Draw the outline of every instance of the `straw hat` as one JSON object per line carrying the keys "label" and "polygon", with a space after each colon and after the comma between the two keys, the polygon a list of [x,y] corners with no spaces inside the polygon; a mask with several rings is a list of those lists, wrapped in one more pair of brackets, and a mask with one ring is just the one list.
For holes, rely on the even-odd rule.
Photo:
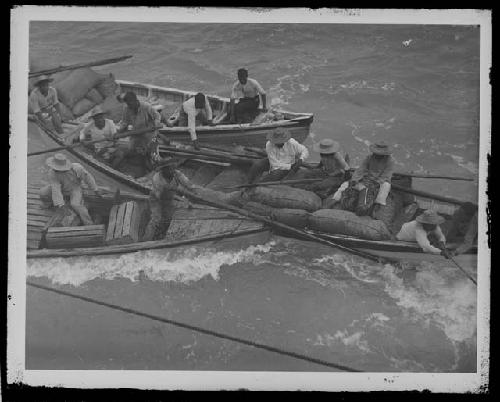
{"label": "straw hat", "polygon": [[34,80],[33,85],[37,86],[41,84],[41,83],[45,81],[51,82],[54,80],[47,75],[43,75],[36,77]]}
{"label": "straw hat", "polygon": [[58,153],[51,157],[50,157],[46,160],[46,164],[51,168],[54,170],[59,171],[67,171],[71,169],[71,162],[67,159],[65,155],[61,153]]}
{"label": "straw hat", "polygon": [[387,156],[392,154],[392,148],[384,142],[380,142],[370,145],[370,151],[374,154],[379,155],[383,155]]}
{"label": "straw hat", "polygon": [[102,108],[98,105],[94,107],[94,108],[89,115],[89,118],[92,118],[96,116],[101,114],[105,114],[105,113]]}
{"label": "straw hat", "polygon": [[420,215],[416,218],[416,221],[420,223],[438,225],[444,222],[445,219],[434,211],[430,210],[426,210]]}
{"label": "straw hat", "polygon": [[289,131],[281,127],[267,134],[267,140],[268,140],[273,144],[285,143],[286,142],[291,138],[291,135]]}
{"label": "straw hat", "polygon": [[321,154],[332,154],[337,152],[340,148],[340,144],[336,141],[329,139],[323,139],[318,143],[314,144],[313,149]]}

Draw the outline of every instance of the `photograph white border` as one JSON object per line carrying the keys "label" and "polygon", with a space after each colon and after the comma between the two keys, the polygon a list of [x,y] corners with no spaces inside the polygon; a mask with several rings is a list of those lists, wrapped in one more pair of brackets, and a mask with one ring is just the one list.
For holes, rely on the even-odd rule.
{"label": "photograph white border", "polygon": [[[487,155],[491,153],[491,90],[489,76],[492,60],[491,12],[487,10],[413,10],[391,9],[320,9],[314,10],[302,8],[270,9],[190,8],[164,7],[99,7],[19,6],[11,10],[10,105],[9,206],[8,278],[8,293],[7,382],[38,386],[88,388],[118,388],[208,390],[224,389],[350,391],[411,390],[460,393],[465,392],[486,392],[489,382],[489,356],[490,278],[491,258],[487,235]],[[26,117],[29,67],[29,21],[112,21],[209,23],[213,22],[268,23],[311,23],[480,25],[480,129],[478,243],[477,372],[469,374],[421,373],[335,373],[179,371],[106,371],[105,377],[102,370],[25,370],[26,252],[27,121]]]}

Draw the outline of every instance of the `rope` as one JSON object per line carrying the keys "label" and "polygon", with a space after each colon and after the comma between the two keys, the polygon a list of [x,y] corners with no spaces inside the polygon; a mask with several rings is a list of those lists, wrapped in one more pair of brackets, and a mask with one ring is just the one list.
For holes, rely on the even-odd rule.
{"label": "rope", "polygon": [[275,347],[247,340],[210,330],[147,313],[113,304],[65,291],[27,281],[27,285],[40,289],[99,305],[127,313],[165,323],[197,332],[228,340],[249,346],[287,356],[312,363],[339,370],[351,372],[361,372],[361,371],[350,367],[307,356],[294,352],[288,351]]}

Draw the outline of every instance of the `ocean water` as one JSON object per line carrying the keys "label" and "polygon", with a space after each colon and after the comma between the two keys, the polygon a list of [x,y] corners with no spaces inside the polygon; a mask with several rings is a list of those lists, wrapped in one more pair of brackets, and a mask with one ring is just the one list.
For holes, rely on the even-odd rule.
{"label": "ocean water", "polygon": [[[356,165],[374,140],[384,140],[394,144],[398,170],[477,176],[479,128],[479,28],[462,26],[290,24],[181,24],[38,22],[30,24],[30,58],[57,65],[130,54],[135,56],[126,62],[98,68],[123,79],[228,96],[238,68],[245,65],[268,92],[268,104],[295,111],[307,111],[315,114],[309,145],[323,138],[337,139]],[[215,246],[152,251],[116,256],[28,261],[28,279],[158,315],[368,371],[423,372],[476,372],[476,288],[446,261],[401,273],[391,266],[380,266],[318,245],[276,237],[261,245],[242,244],[232,249]],[[106,369],[259,370],[322,371],[326,368],[74,300],[28,287],[27,328],[27,368]],[[417,180],[418,188],[473,201],[477,200],[477,182]],[[312,151],[311,161],[319,157]]]}

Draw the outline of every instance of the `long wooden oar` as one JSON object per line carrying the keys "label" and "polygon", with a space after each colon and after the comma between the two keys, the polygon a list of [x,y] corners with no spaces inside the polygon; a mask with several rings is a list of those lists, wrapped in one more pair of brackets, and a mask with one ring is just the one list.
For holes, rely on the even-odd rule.
{"label": "long wooden oar", "polygon": [[225,161],[238,163],[253,163],[254,159],[237,156],[227,155],[223,155],[219,153],[209,151],[205,151],[188,149],[172,147],[170,146],[160,145],[159,150],[161,152],[173,154],[186,154],[197,155],[201,156],[212,157],[220,161]]}
{"label": "long wooden oar", "polygon": [[124,56],[113,58],[104,59],[96,61],[84,63],[80,63],[66,66],[61,66],[29,73],[29,78],[32,78],[43,75],[48,75],[63,71],[77,69],[87,67],[97,66],[111,64],[123,61],[134,56],[131,55]]}
{"label": "long wooden oar", "polygon": [[[109,141],[112,141],[131,136],[140,135],[145,133],[150,132],[155,130],[155,128],[143,128],[145,129],[133,130],[123,133],[117,135],[112,139],[106,139],[94,140],[86,142],[86,144],[90,144]],[[32,152],[27,154],[27,156],[31,156],[44,154],[62,150],[65,150],[77,147],[82,145],[82,143],[69,144],[71,145],[57,147],[41,151]]]}
{"label": "long wooden oar", "polygon": [[261,182],[234,186],[224,187],[219,187],[221,188],[230,190],[231,189],[249,188],[265,186],[283,185],[287,185],[307,183],[311,183],[321,181],[326,179],[324,178],[307,178],[303,179],[299,179],[287,180],[277,181]]}
{"label": "long wooden oar", "polygon": [[456,262],[453,257],[449,256],[448,259],[452,261],[469,279],[477,286],[477,283],[475,279],[463,268]]}

